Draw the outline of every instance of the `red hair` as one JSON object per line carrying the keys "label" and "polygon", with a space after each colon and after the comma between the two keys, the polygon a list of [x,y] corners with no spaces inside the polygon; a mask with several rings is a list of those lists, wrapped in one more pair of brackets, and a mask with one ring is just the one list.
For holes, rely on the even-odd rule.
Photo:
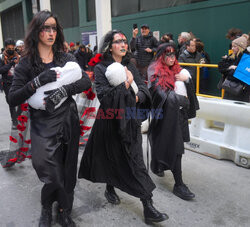
{"label": "red hair", "polygon": [[160,87],[165,90],[168,88],[171,89],[174,89],[175,85],[175,80],[176,82],[175,75],[178,74],[181,70],[181,68],[176,58],[175,61],[173,65],[171,66],[167,66],[165,62],[165,56],[166,52],[160,56],[155,62],[154,72],[153,75],[151,82],[155,81],[157,77],[158,79],[158,81],[156,85],[162,86]]}

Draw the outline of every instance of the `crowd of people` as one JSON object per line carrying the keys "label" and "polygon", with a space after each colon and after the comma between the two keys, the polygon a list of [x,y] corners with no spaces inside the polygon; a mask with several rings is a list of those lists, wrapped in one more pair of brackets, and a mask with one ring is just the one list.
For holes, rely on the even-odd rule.
{"label": "crowd of people", "polygon": [[[52,222],[52,205],[57,201],[57,221],[60,225],[70,227],[76,226],[71,216],[74,198],[74,190],[77,178],[77,166],[80,135],[82,131],[76,103],[72,96],[83,93],[91,100],[99,98],[100,106],[81,159],[78,178],[106,184],[104,195],[108,202],[117,205],[121,202],[115,187],[139,199],[142,203],[145,222],[150,224],[168,220],[168,215],[157,210],[152,198],[152,193],[156,186],[150,176],[143,160],[141,122],[151,116],[148,134],[151,147],[151,159],[150,170],[159,177],[164,177],[164,171],[169,170],[173,173],[175,184],[172,192],[181,199],[192,200],[195,196],[183,181],[182,174],[182,156],[184,152],[184,142],[190,141],[188,120],[195,117],[199,106],[196,94],[196,67],[180,67],[179,62],[194,63],[210,63],[210,58],[204,49],[204,43],[190,32],[181,32],[178,38],[178,46],[174,42],[172,33],[165,33],[158,42],[146,24],[141,25],[141,35],[136,25],[133,29],[130,42],[122,31],[114,30],[110,31],[103,37],[95,56],[88,46],[78,43],[67,43],[64,39],[62,27],[54,14],[48,11],[41,11],[35,15],[29,25],[24,42],[19,39],[16,43],[11,39],[6,39],[0,62],[0,70],[3,80],[3,87],[9,107],[12,121],[12,130],[25,130],[23,125],[19,124],[20,114],[24,109],[24,104],[28,105],[30,124],[30,139],[27,143],[31,145],[32,163],[39,179],[44,183],[41,193],[41,214],[38,227],[50,227]],[[236,33],[235,36],[231,31],[232,47],[232,54],[223,58],[219,65],[219,70],[223,75],[222,85],[226,79],[240,83],[243,87],[239,96],[233,95],[227,90],[224,98],[249,102],[249,85],[233,76],[243,55],[249,55],[249,35]],[[40,89],[52,84],[54,86],[42,93],[42,107],[36,108],[29,101]],[[63,77],[68,77],[67,82],[55,84]],[[206,79],[201,84],[201,89],[205,89]],[[80,76],[74,80],[72,75]],[[206,71],[204,68],[203,73],[205,78]]]}

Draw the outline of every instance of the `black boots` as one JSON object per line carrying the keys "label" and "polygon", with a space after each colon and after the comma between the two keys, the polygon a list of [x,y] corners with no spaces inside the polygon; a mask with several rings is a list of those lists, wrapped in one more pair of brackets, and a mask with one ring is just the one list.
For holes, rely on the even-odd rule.
{"label": "black boots", "polygon": [[147,224],[153,224],[155,222],[161,222],[168,219],[169,218],[167,214],[163,213],[160,213],[152,204],[152,200],[151,198],[149,199],[141,199],[143,205],[144,211],[144,216],[146,225]]}
{"label": "black boots", "polygon": [[42,207],[41,216],[39,222],[39,227],[51,227],[52,217],[52,207],[50,206],[46,207],[44,206]]}
{"label": "black boots", "polygon": [[182,184],[178,186],[174,185],[173,193],[177,196],[184,200],[190,200],[194,198],[195,196],[195,194],[191,192],[185,184]]}
{"label": "black boots", "polygon": [[66,210],[61,210],[63,211],[58,210],[57,218],[57,222],[63,227],[76,227],[76,225],[74,221],[72,219],[70,215],[70,212]]}
{"label": "black boots", "polygon": [[116,193],[113,186],[109,185],[108,186],[107,184],[106,189],[104,194],[109,203],[115,204],[116,205],[120,204],[120,199]]}

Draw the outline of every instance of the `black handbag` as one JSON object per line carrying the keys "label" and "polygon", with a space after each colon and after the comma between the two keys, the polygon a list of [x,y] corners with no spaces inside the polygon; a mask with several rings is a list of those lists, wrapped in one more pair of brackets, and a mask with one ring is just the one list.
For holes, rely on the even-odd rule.
{"label": "black handbag", "polygon": [[240,82],[232,81],[227,79],[226,78],[222,84],[222,88],[227,92],[231,94],[236,96],[240,95],[243,91],[244,87]]}

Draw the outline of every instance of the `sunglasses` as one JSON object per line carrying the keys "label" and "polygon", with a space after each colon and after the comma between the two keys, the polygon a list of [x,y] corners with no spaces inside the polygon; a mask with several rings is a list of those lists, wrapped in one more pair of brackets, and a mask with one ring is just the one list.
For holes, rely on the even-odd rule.
{"label": "sunglasses", "polygon": [[57,33],[57,27],[55,26],[44,25],[43,27],[42,25],[42,31],[49,32],[49,34],[52,30],[54,34],[56,31]]}
{"label": "sunglasses", "polygon": [[112,44],[122,44],[120,43],[128,44],[128,41],[125,39],[120,39],[113,41]]}

